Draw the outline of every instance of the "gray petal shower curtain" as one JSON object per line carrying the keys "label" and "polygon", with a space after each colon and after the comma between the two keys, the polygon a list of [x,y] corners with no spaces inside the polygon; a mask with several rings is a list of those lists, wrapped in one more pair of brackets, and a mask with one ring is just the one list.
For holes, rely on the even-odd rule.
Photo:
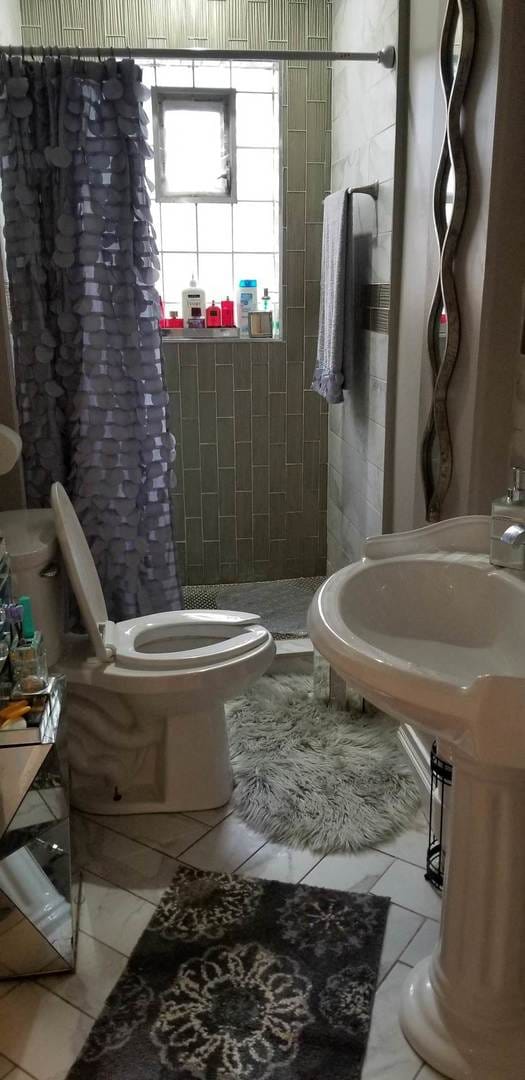
{"label": "gray petal shower curtain", "polygon": [[174,442],[167,428],[167,399],[161,357],[156,285],[159,264],[145,172],[145,158],[152,153],[147,144],[147,118],[141,104],[147,94],[134,60],[83,61],[61,55],[37,61],[3,55],[0,59],[0,163],[20,431],[23,441],[27,505],[48,506],[51,482],[61,480],[75,504],[100,574],[110,617],[117,620],[182,606],[176,572],[170,494]]}

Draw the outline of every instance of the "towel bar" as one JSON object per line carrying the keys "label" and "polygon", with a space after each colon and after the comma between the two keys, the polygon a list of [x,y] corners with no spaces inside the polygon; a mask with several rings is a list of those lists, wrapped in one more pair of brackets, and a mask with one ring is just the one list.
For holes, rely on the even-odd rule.
{"label": "towel bar", "polygon": [[360,193],[369,195],[377,201],[379,189],[379,182],[375,181],[367,185],[351,187],[347,189],[347,193],[349,196]]}

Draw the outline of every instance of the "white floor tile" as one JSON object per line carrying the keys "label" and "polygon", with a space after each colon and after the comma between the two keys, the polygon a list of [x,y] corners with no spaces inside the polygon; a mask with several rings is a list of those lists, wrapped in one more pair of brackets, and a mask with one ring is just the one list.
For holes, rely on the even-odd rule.
{"label": "white floor tile", "polygon": [[378,850],[407,861],[424,868],[426,864],[426,858],[428,842],[428,823],[420,810],[412,828],[406,830],[391,841],[374,845]]}
{"label": "white floor tile", "polygon": [[157,903],[177,872],[178,865],[173,859],[144,845],[103,827],[87,817],[77,815],[74,826],[74,836],[75,850],[79,866],[153,903]]}
{"label": "white floor tile", "polygon": [[187,816],[209,826],[214,826],[218,824],[234,812],[235,806],[232,799],[229,802],[218,808],[201,811],[191,811],[187,812]]}
{"label": "white floor tile", "polygon": [[40,984],[96,1019],[102,1009],[107,997],[126,966],[127,958],[101,942],[80,931],[78,937],[77,960],[75,972],[71,974],[51,976],[39,980]]}
{"label": "white floor tile", "polygon": [[422,869],[401,860],[396,859],[371,890],[374,894],[390,896],[393,902],[424,916],[440,920],[441,901],[439,896],[425,880]]}
{"label": "white floor tile", "polygon": [[209,827],[191,818],[178,814],[160,814],[153,814],[113,816],[90,815],[90,818],[98,824],[162,852],[174,858],[208,832]]}
{"label": "white floor tile", "polygon": [[380,964],[379,981],[382,981],[391,968],[401,957],[407,946],[422,924],[422,917],[394,904],[390,904]]}
{"label": "white floor tile", "polygon": [[430,955],[433,951],[439,939],[439,923],[431,919],[427,919],[422,926],[400,958],[404,963],[414,966],[421,960]]}
{"label": "white floor tile", "polygon": [[249,828],[234,815],[228,817],[181,856],[181,861],[200,869],[212,871],[230,873],[234,871],[252,855],[264,845],[264,838]]}
{"label": "white floor tile", "polygon": [[348,854],[344,853],[325,856],[305,879],[304,884],[321,887],[362,892],[368,892],[394,860],[382,853],[374,851],[364,851],[357,854]]}
{"label": "white floor tile", "polygon": [[367,1052],[362,1074],[362,1080],[415,1080],[422,1062],[412,1049],[402,1034],[398,1019],[401,988],[406,977],[409,973],[409,968],[397,963],[378,990],[375,999]]}
{"label": "white floor tile", "polygon": [[12,1061],[10,1061],[2,1055],[0,1055],[0,1080],[1,1080],[10,1074],[12,1076],[13,1065]]}
{"label": "white floor tile", "polygon": [[[34,1080],[29,1075],[29,1074],[22,1070],[17,1067],[8,1074],[7,1075],[6,1080]],[[67,1074],[63,1073],[60,1075],[53,1077],[53,1080],[61,1080]]]}
{"label": "white floor tile", "polygon": [[67,1003],[38,985],[26,981],[3,999],[0,1011],[0,1050],[22,1069],[26,1070],[37,1080],[53,1080],[67,1071],[77,1056],[91,1028],[92,1020]]}
{"label": "white floor tile", "polygon": [[79,929],[128,956],[132,950],[154,913],[155,906],[142,899],[89,874],[84,874],[80,908]]}
{"label": "white floor tile", "polygon": [[312,869],[319,860],[319,855],[305,850],[295,849],[276,844],[267,843],[244,864],[239,872],[243,876],[247,876],[292,883],[297,883]]}

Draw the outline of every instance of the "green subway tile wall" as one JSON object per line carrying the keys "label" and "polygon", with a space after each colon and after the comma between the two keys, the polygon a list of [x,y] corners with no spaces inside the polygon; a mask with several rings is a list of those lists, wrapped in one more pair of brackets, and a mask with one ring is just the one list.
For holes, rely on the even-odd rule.
{"label": "green subway tile wall", "polygon": [[[315,356],[319,295],[321,202],[330,185],[331,70],[328,64],[300,62],[283,66],[283,325],[287,342],[214,344],[165,344],[166,377],[170,396],[170,424],[177,441],[175,511],[179,570],[185,583],[207,583],[321,574],[326,564],[327,410],[323,401],[309,390]],[[21,0],[23,44],[117,47],[175,47],[328,49],[331,45],[331,0],[226,0],[126,0]]]}

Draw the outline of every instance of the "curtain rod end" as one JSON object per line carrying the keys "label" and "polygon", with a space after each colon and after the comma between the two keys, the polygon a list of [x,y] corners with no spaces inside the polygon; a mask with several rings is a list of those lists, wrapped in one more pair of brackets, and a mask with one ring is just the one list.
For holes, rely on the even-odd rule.
{"label": "curtain rod end", "polygon": [[396,51],[394,46],[387,46],[378,53],[378,62],[387,69],[392,69],[395,67],[396,59]]}

